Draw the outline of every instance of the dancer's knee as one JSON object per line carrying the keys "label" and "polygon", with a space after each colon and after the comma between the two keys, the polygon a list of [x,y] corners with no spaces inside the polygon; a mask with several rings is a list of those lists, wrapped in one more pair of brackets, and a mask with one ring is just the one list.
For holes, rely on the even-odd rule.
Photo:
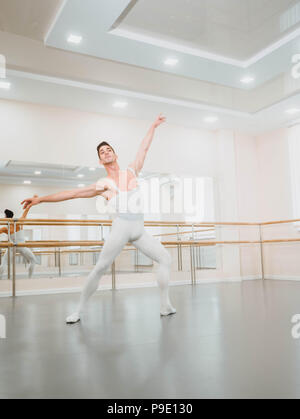
{"label": "dancer's knee", "polygon": [[159,260],[159,264],[164,266],[168,268],[172,267],[171,266],[172,260],[171,256],[167,250],[165,249],[164,248],[164,252],[161,253]]}
{"label": "dancer's knee", "polygon": [[99,260],[95,267],[94,271],[97,275],[101,275],[105,273],[109,268],[111,263],[109,261],[103,260]]}

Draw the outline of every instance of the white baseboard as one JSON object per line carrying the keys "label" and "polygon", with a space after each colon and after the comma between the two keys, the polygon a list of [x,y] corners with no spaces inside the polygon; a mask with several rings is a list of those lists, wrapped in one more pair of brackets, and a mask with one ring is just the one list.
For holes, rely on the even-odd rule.
{"label": "white baseboard", "polygon": [[[79,293],[82,291],[82,287],[78,287],[74,288],[63,288],[39,290],[30,290],[18,291],[16,294],[17,297],[30,296],[64,294]],[[196,282],[197,285],[206,284],[238,282],[254,280],[258,280],[262,277],[252,275],[254,276],[235,277],[219,279],[220,278],[198,279]],[[117,290],[127,289],[142,288],[148,288],[157,287],[156,281],[151,282],[117,285]],[[191,279],[185,280],[171,281],[169,286],[191,285]],[[98,287],[98,291],[111,290],[111,285],[101,285]],[[0,298],[4,298],[11,297],[11,292],[0,292]],[[276,278],[269,278],[272,279],[278,279]],[[300,278],[296,279],[300,281]],[[279,279],[283,279],[282,277]]]}
{"label": "white baseboard", "polygon": [[267,275],[265,278],[265,279],[272,280],[292,281],[300,281],[300,276],[291,276],[273,275]]}

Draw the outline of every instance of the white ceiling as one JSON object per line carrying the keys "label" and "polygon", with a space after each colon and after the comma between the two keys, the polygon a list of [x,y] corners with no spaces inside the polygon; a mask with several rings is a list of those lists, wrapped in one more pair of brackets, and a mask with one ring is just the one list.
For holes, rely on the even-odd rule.
{"label": "white ceiling", "polygon": [[[229,129],[256,134],[266,131],[286,126],[300,116],[300,114],[288,115],[285,111],[292,108],[300,108],[300,93],[294,94],[278,103],[254,113],[236,111],[207,105],[191,101],[187,101],[123,90],[110,87],[90,84],[32,74],[19,73],[10,71],[9,78],[11,85],[11,90],[0,90],[0,98],[49,105],[58,106],[86,111],[145,120],[151,122],[158,112],[164,113],[167,117],[168,123],[192,128],[213,130],[222,129]],[[114,102],[122,100],[129,104],[125,109],[118,109],[113,107]],[[204,122],[204,117],[216,116],[220,119],[212,124]]]}
{"label": "white ceiling", "polygon": [[43,40],[56,13],[63,0],[0,0],[0,31],[8,32],[23,36],[42,41]]}
{"label": "white ceiling", "polygon": [[[103,59],[189,78],[241,89],[253,89],[264,84],[290,69],[292,56],[299,52],[300,27],[299,22],[300,5],[294,0],[225,0],[190,0],[186,8],[182,6],[186,0],[165,0],[158,7],[158,0],[115,0],[111,2],[88,0],[65,0],[50,28],[45,40],[47,46]],[[143,31],[149,29],[148,34],[122,29],[122,22],[127,25],[131,18],[133,25],[142,20]],[[177,25],[173,25],[174,37],[166,39],[166,31],[171,30],[170,16],[182,16]],[[69,34],[82,35],[82,42],[78,45],[67,43]],[[242,84],[240,79],[249,75],[254,77],[253,83],[249,85]],[[165,65],[165,60],[170,57],[178,60],[178,64],[173,67]],[[196,24],[190,26],[184,20],[188,16],[196,20]],[[242,22],[244,18],[249,23],[245,26]],[[186,10],[190,10],[190,15],[186,15]],[[194,46],[187,45],[192,40]],[[200,43],[204,48],[199,48]]]}
{"label": "white ceiling", "polygon": [[296,0],[162,0],[138,0],[121,22],[117,25],[118,29],[144,36],[152,37],[171,42],[178,43],[185,46],[240,60],[246,60],[280,39],[300,25],[300,2]]}
{"label": "white ceiling", "polygon": [[[0,55],[5,50],[8,66],[8,79],[12,84],[11,91],[0,90],[0,98],[67,107],[88,111],[128,117],[152,120],[158,110],[166,114],[170,123],[203,129],[237,129],[251,133],[256,133],[284,126],[296,118],[284,113],[288,107],[300,107],[300,81],[290,80],[291,52],[300,52],[299,36],[293,39],[293,48],[285,44],[272,53],[268,53],[252,67],[259,87],[251,86],[249,91],[242,89],[238,79],[246,72],[243,68],[217,61],[213,58],[197,61],[199,57],[192,56],[187,53],[181,55],[182,61],[177,69],[167,71],[162,64],[162,60],[171,50],[161,47],[153,48],[143,41],[139,42],[129,39],[125,49],[121,35],[113,34],[125,25],[136,28],[140,25],[146,30],[156,27],[155,36],[163,40],[168,26],[163,23],[167,16],[181,16],[181,24],[175,25],[176,44],[183,43],[187,37],[200,47],[196,24],[189,29],[182,22],[189,16],[211,22],[216,20],[224,32],[233,27],[248,36],[251,32],[258,43],[257,50],[267,45],[268,35],[273,43],[290,30],[294,30],[300,17],[300,2],[284,0],[192,0],[184,6],[185,0],[163,0],[158,9],[158,0],[116,0],[107,2],[98,0],[0,0],[0,22],[5,21],[6,33],[0,31]],[[66,36],[70,31],[82,33],[84,40],[79,48],[67,45]],[[112,107],[113,101],[125,98],[129,106],[123,110],[117,110]],[[238,26],[246,7],[252,12],[247,14],[248,24],[244,27]],[[203,117],[217,115],[220,121],[211,125],[204,123]],[[50,28],[47,34],[47,47],[41,42],[33,41],[27,37],[38,39],[45,33],[46,28]],[[233,43],[225,40],[225,34],[222,45],[235,51],[241,51]],[[206,18],[192,8],[203,8],[206,12]],[[211,78],[218,80],[219,84],[206,82]],[[138,18],[145,19],[145,25],[138,24]],[[7,32],[13,32],[24,37],[15,36]],[[283,67],[287,67],[285,75],[281,72]],[[228,26],[222,16],[228,17]],[[276,73],[281,73],[276,79],[272,78]],[[144,9],[151,4],[151,10]],[[245,42],[245,50],[250,46]],[[188,10],[191,15],[183,14]],[[277,21],[277,25],[269,23]]]}

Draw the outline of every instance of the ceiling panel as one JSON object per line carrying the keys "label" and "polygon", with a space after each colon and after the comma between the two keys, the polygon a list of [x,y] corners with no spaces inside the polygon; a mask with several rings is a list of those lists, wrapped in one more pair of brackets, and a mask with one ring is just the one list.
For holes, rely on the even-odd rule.
{"label": "ceiling panel", "polygon": [[[260,110],[254,113],[240,112],[190,101],[181,101],[165,97],[135,93],[96,85],[85,85],[73,82],[69,83],[65,80],[45,78],[41,76],[37,80],[33,74],[30,79],[21,75],[17,77],[9,76],[13,87],[8,91],[0,91],[0,98],[47,105],[56,106],[121,117],[152,121],[159,111],[167,116],[168,123],[191,128],[210,130],[229,129],[256,134],[285,126],[299,117],[300,113],[293,115],[286,114],[286,110],[293,108],[300,108],[300,95],[299,90],[275,105]],[[123,109],[113,107],[114,102],[119,100],[126,101],[129,105]],[[206,123],[205,117],[217,116],[218,120],[212,123]],[[5,112],[0,113],[0,121],[5,118]],[[76,181],[77,170],[76,175],[72,172],[70,176]],[[5,102],[0,102],[1,109],[5,109]]]}
{"label": "ceiling panel", "polygon": [[[174,42],[179,42],[208,52],[241,60],[247,60],[283,36],[290,30],[296,28],[299,23],[296,18],[291,19],[297,12],[297,8],[300,4],[298,0],[262,0],[258,1],[240,0],[166,0],[162,2],[158,0],[139,0],[119,24],[119,28],[127,31],[138,32],[162,39],[168,39],[173,38]],[[290,19],[293,24],[284,28],[281,24],[284,14],[290,15]]]}
{"label": "ceiling panel", "polygon": [[58,9],[62,3],[62,0],[0,0],[0,31],[8,32],[42,41]]}

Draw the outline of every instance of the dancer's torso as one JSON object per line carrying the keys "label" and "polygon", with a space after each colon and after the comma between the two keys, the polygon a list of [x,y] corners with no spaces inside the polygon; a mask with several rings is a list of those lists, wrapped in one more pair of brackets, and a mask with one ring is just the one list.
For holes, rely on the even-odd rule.
{"label": "dancer's torso", "polygon": [[[143,219],[143,212],[141,206],[142,200],[142,196],[140,187],[134,171],[132,168],[128,167],[127,170],[120,171],[119,187],[114,180],[107,177],[106,180],[110,189],[109,189],[102,194],[106,200],[106,204],[108,212],[111,218],[118,217],[131,220],[139,219]],[[119,188],[122,187],[122,190]]]}
{"label": "dancer's torso", "polygon": [[25,242],[25,237],[24,230],[20,230],[15,233],[11,233],[10,236],[11,241],[12,241],[16,243],[21,243]]}

